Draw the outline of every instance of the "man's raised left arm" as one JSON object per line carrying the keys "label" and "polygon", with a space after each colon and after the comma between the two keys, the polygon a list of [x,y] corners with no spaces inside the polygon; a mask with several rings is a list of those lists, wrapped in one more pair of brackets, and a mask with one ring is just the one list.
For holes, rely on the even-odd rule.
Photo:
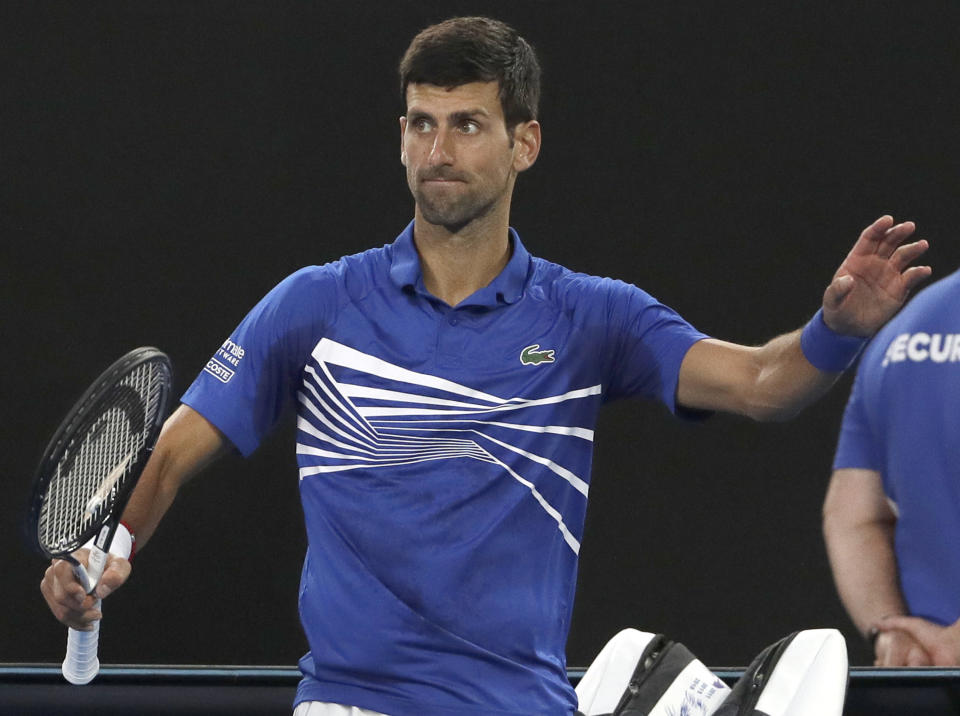
{"label": "man's raised left arm", "polygon": [[834,275],[823,296],[822,308],[805,327],[778,337],[759,347],[749,347],[712,339],[699,341],[690,348],[682,363],[677,388],[677,403],[687,408],[722,411],[742,414],[757,420],[786,420],[825,393],[843,370],[852,363],[865,341],[899,310],[913,289],[931,274],[930,266],[910,266],[929,247],[925,240],[906,243],[916,229],[912,221],[895,224],[891,216],[883,216],[865,229]]}

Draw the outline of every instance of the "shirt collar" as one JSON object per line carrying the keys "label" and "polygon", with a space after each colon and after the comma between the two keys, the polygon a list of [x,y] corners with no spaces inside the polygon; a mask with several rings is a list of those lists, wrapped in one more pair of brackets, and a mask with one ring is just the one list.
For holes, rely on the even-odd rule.
{"label": "shirt collar", "polygon": [[[509,231],[513,252],[509,262],[491,283],[477,291],[462,302],[460,306],[482,306],[492,308],[498,305],[516,303],[523,295],[530,262],[530,255],[523,245],[517,232],[511,227]],[[393,243],[390,273],[391,280],[399,289],[412,289],[420,293],[427,294],[423,284],[419,258],[414,242],[414,224],[412,220]]]}

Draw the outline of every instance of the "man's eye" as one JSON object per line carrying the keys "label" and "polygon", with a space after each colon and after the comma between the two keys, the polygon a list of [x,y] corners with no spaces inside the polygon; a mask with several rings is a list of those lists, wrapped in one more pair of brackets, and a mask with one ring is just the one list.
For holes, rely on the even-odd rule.
{"label": "man's eye", "polygon": [[476,134],[479,130],[479,125],[475,121],[471,120],[466,120],[460,124],[460,131],[465,134]]}
{"label": "man's eye", "polygon": [[430,122],[426,119],[422,118],[418,118],[413,121],[413,128],[418,132],[425,132],[429,131],[431,127]]}

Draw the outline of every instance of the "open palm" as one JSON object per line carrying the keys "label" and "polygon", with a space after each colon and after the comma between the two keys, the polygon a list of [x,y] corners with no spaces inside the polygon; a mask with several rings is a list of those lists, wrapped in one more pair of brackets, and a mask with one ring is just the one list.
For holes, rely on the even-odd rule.
{"label": "open palm", "polygon": [[930,266],[909,266],[928,249],[926,240],[904,243],[914,232],[916,226],[910,221],[894,225],[893,217],[883,216],[865,229],[835,274],[824,294],[823,303],[824,321],[836,332],[848,335],[871,336],[899,310],[909,296],[911,290],[931,274]]}

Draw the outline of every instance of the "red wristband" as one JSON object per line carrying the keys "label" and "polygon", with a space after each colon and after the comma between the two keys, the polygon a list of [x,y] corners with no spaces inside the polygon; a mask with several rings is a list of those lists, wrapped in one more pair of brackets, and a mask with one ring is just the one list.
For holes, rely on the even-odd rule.
{"label": "red wristband", "polygon": [[130,553],[127,559],[132,562],[136,552],[136,539],[134,531],[126,521],[121,520],[120,525],[124,527],[129,534],[131,543]]}

